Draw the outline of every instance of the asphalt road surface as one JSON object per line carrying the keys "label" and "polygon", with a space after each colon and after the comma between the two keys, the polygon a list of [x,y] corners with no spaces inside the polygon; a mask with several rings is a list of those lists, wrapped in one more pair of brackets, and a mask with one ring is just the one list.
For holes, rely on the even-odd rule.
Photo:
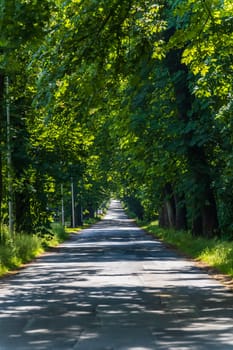
{"label": "asphalt road surface", "polygon": [[219,283],[194,266],[192,262],[184,259],[155,240],[134,225],[133,221],[127,218],[117,201],[113,201],[104,220],[91,228],[84,230],[78,235],[72,235],[71,239],[52,252],[45,254],[15,275],[0,280],[0,350],[56,350],[60,349],[99,350],[157,350],[179,349],[222,350],[233,349],[233,295]]}

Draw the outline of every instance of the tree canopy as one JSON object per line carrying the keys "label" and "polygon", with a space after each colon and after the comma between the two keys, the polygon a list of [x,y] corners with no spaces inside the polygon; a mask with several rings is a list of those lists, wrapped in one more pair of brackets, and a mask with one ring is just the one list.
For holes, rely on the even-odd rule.
{"label": "tree canopy", "polygon": [[[16,230],[31,232],[48,223],[55,214],[60,215],[61,196],[65,197],[67,208],[66,216],[70,216],[71,183],[75,184],[75,197],[77,216],[93,215],[111,195],[120,197],[141,218],[149,220],[158,217],[160,225],[182,229],[190,229],[194,234],[209,237],[222,234],[232,236],[233,183],[232,130],[232,90],[233,6],[231,0],[159,0],[153,3],[146,0],[133,0],[129,1],[61,0],[0,0],[0,90],[1,112],[1,179],[0,184],[1,218],[3,223],[8,220],[7,205],[9,197],[9,178],[12,178],[15,226]],[[6,136],[6,102],[10,105],[11,116],[10,139]],[[6,160],[9,141],[12,158],[11,165]],[[7,96],[4,81],[9,78],[9,92]]]}

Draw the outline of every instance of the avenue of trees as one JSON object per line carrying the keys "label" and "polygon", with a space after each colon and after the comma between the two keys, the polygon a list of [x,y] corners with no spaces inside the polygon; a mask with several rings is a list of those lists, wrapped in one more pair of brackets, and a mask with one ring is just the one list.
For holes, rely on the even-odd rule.
{"label": "avenue of trees", "polygon": [[40,227],[46,226],[55,214],[62,220],[61,203],[64,203],[65,217],[70,216],[71,198],[71,186],[74,191],[77,222],[85,215],[93,216],[96,210],[113,194],[124,200],[139,217],[148,220],[158,217],[161,226],[189,230],[195,235],[210,237],[223,235],[233,238],[233,5],[230,0],[0,0],[0,191],[1,223],[7,224],[12,214],[15,231],[34,232]]}

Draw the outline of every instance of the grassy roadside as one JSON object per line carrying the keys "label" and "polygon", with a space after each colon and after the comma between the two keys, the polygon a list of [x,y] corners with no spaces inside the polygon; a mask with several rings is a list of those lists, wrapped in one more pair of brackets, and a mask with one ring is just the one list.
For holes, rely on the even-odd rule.
{"label": "grassy roadside", "polygon": [[68,234],[64,228],[59,224],[53,223],[49,231],[48,229],[46,233],[40,233],[31,235],[23,233],[19,233],[12,235],[10,235],[7,228],[5,227],[2,228],[1,236],[0,249],[0,277],[20,267],[24,264],[29,262],[33,259],[52,247],[56,246],[67,238],[68,238]]}
{"label": "grassy roadside", "polygon": [[202,262],[224,274],[229,275],[232,279],[233,275],[233,243],[225,240],[213,239],[207,239],[200,237],[194,237],[188,232],[177,231],[169,229],[163,229],[159,227],[157,221],[146,224],[139,224],[144,230],[150,233],[156,237],[178,249],[181,252],[200,262]]}
{"label": "grassy roadside", "polygon": [[31,235],[29,234],[18,233],[11,236],[5,226],[2,229],[0,245],[0,277],[4,276],[11,271],[15,270],[20,267],[29,262],[40,255],[44,252],[52,248],[57,246],[64,241],[69,238],[70,233],[77,233],[84,228],[86,228],[100,220],[100,217],[94,219],[90,219],[84,222],[83,226],[78,227],[70,229],[71,228],[64,228],[61,224],[57,223],[51,224],[51,228],[45,233],[40,233]]}

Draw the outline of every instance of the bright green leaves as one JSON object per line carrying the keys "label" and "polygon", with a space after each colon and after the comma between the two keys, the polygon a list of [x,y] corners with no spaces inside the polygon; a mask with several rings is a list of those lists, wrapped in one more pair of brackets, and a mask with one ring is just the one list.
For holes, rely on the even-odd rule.
{"label": "bright green leaves", "polygon": [[[200,206],[193,209],[196,192],[206,191],[202,180],[196,182],[194,167],[203,167],[201,160],[205,159],[206,174],[214,174],[211,185],[222,182],[217,177],[219,164],[217,156],[223,160],[225,182],[232,163],[230,152],[233,140],[231,135],[232,93],[232,5],[230,0],[221,1],[215,0],[161,1],[153,3],[145,0],[121,1],[88,0],[14,1],[8,0],[1,21],[3,30],[0,35],[3,45],[10,47],[13,43],[18,45],[11,56],[2,58],[6,65],[14,60],[15,70],[22,73],[24,84],[20,85],[20,74],[15,90],[23,91],[29,106],[24,116],[30,140],[32,167],[44,180],[52,183],[51,189],[47,186],[49,195],[59,187],[62,181],[68,189],[71,173],[76,176],[80,192],[78,198],[85,197],[85,203],[90,202],[92,197],[96,203],[113,188],[121,193],[133,194],[143,205],[149,217],[160,209],[165,187],[169,184],[177,195],[185,195],[182,203],[186,203],[190,212],[196,213]],[[3,25],[14,26],[8,38]],[[192,164],[191,160],[193,151],[198,159]],[[223,149],[227,149],[228,154],[224,158]],[[33,24],[29,29],[29,17]],[[39,30],[44,28],[39,36]]]}
{"label": "bright green leaves", "polygon": [[[170,41],[169,45],[179,47],[186,44],[183,54],[182,62],[189,67],[192,73],[197,76],[196,80],[197,86],[193,89],[197,97],[208,97],[219,96],[220,99],[227,98],[231,92],[232,86],[231,75],[232,77],[232,68],[230,56],[233,48],[232,22],[232,5],[230,1],[217,1],[189,1],[185,2],[179,1],[173,6],[175,16],[183,23],[180,29],[175,32]],[[190,15],[187,17],[187,12]]]}

